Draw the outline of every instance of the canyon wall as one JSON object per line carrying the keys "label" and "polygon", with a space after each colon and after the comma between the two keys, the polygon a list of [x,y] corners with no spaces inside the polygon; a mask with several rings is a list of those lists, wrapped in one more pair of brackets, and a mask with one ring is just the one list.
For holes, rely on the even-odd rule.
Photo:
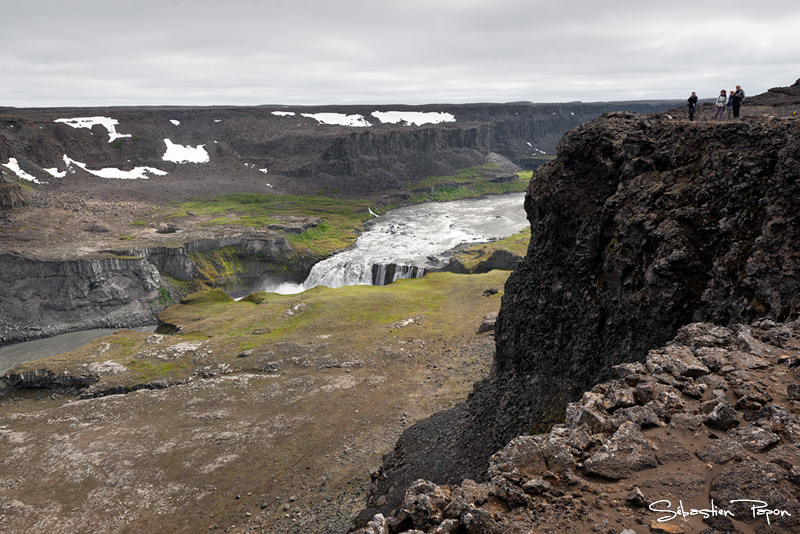
{"label": "canyon wall", "polygon": [[142,258],[115,258],[81,259],[69,261],[42,261],[10,254],[1,254],[0,259],[0,344],[49,336],[72,330],[98,328],[132,327],[155,323],[157,312],[164,307],[158,303],[162,281],[155,267]]}
{"label": "canyon wall", "polygon": [[[149,175],[165,197],[230,190],[231,185],[241,191],[314,192],[321,190],[343,194],[361,194],[402,187],[405,183],[428,176],[447,175],[459,169],[486,163],[490,154],[497,154],[528,169],[542,163],[541,155],[553,154],[562,133],[607,111],[622,110],[651,113],[664,110],[676,103],[671,101],[632,102],[543,104],[484,104],[420,106],[358,106],[290,107],[282,106],[190,108],[10,109],[0,110],[0,164],[8,164],[13,157],[22,171],[42,182],[67,184],[88,173],[78,165],[66,166],[65,155],[89,169],[151,167],[170,174],[166,176]],[[207,154],[207,161],[176,162],[166,158],[168,143],[195,150],[194,155]],[[74,127],[59,120],[102,116],[117,122],[112,127],[89,123],[85,127]],[[380,122],[372,113],[389,111],[408,114],[408,122]],[[369,127],[330,123],[331,114],[344,123],[348,117],[359,117]],[[121,182],[117,195],[131,195],[142,186]],[[47,169],[69,173],[63,178],[55,178]],[[443,122],[437,122],[440,115],[450,116]]]}
{"label": "canyon wall", "polygon": [[295,272],[302,279],[318,258],[296,254],[284,237],[256,238],[238,235],[190,242],[178,247],[155,247],[140,249],[106,251],[94,258],[80,258],[64,260],[42,260],[15,254],[0,254],[0,345],[82,329],[133,327],[157,323],[157,313],[180,295],[205,287],[223,287],[232,292],[245,291],[259,278],[270,273],[290,274]]}

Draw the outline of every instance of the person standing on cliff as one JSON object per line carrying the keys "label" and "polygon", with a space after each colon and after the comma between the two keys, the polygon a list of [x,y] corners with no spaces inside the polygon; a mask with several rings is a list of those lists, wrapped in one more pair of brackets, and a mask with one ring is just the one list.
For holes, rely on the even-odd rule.
{"label": "person standing on cliff", "polygon": [[693,91],[687,101],[688,101],[689,110],[688,112],[690,121],[694,121],[694,116],[698,99],[695,92]]}
{"label": "person standing on cliff", "polygon": [[716,101],[716,112],[714,116],[714,120],[719,120],[723,119],[727,103],[727,99],[726,90],[722,89]]}
{"label": "person standing on cliff", "polygon": [[745,94],[740,85],[736,85],[736,90],[731,96],[732,101],[733,117],[735,118],[739,118],[740,112],[740,108],[742,103],[745,98]]}
{"label": "person standing on cliff", "polygon": [[728,99],[726,107],[725,120],[731,120],[733,117],[733,104],[734,100],[733,96],[734,94],[734,90],[731,90],[729,94],[730,95]]}

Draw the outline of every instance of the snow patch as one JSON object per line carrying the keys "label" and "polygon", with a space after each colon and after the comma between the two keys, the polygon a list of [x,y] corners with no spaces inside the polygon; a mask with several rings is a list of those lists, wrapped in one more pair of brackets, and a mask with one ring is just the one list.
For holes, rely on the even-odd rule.
{"label": "snow patch", "polygon": [[79,167],[88,173],[98,177],[110,179],[149,179],[148,174],[159,176],[167,175],[168,173],[155,168],[145,166],[141,167],[136,167],[130,171],[126,171],[116,168],[105,168],[97,170],[91,170],[87,168],[86,164],[73,160],[64,154],[64,160],[69,169],[73,172],[72,166]]}
{"label": "snow patch", "polygon": [[169,122],[176,126],[180,125],[180,121],[171,119]]}
{"label": "snow patch", "polygon": [[106,128],[109,134],[109,143],[119,138],[131,137],[131,134],[119,134],[116,130],[116,125],[120,123],[115,119],[99,116],[95,117],[65,118],[55,120],[56,123],[63,123],[75,128],[86,128],[91,129],[95,125],[99,124]]}
{"label": "snow patch", "polygon": [[339,113],[321,113],[313,114],[303,113],[302,116],[315,119],[322,124],[363,127],[369,127],[373,125],[362,116],[357,114],[351,115],[347,115]]}
{"label": "snow patch", "polygon": [[39,184],[45,183],[40,181],[35,177],[31,175],[25,171],[20,167],[17,158],[10,158],[8,163],[2,165],[10,170],[16,174],[19,178]]}
{"label": "snow patch", "polygon": [[176,163],[205,163],[209,162],[210,158],[203,145],[198,145],[195,147],[181,145],[172,143],[170,139],[164,139],[167,149],[162,158],[164,161],[168,161]]}
{"label": "snow patch", "polygon": [[403,123],[407,125],[439,124],[445,122],[455,122],[455,116],[449,113],[439,112],[390,111],[384,112],[376,111],[370,114],[383,123],[389,123],[394,124]]}
{"label": "snow patch", "polygon": [[266,174],[268,173],[268,169],[266,168],[257,169],[259,170],[259,171],[264,173]]}
{"label": "snow patch", "polygon": [[66,176],[67,172],[66,170],[64,171],[60,171],[60,173],[56,167],[53,168],[45,168],[44,170],[50,174],[52,176],[56,178],[62,178]]}
{"label": "snow patch", "polygon": [[273,110],[272,115],[279,116],[293,116],[296,114],[293,112],[278,111],[274,111]]}
{"label": "snow patch", "polygon": [[218,119],[214,120],[215,123],[217,123],[221,122],[221,119]]}

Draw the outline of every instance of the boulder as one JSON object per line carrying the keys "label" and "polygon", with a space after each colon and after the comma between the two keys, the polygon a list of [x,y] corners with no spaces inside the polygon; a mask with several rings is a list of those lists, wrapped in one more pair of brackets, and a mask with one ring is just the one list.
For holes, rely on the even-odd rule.
{"label": "boulder", "polygon": [[641,432],[637,424],[630,422],[624,422],[614,434],[599,450],[584,462],[584,468],[587,473],[596,475],[615,480],[627,478],[635,472],[655,467],[658,465],[654,452],[654,448],[647,440]]}

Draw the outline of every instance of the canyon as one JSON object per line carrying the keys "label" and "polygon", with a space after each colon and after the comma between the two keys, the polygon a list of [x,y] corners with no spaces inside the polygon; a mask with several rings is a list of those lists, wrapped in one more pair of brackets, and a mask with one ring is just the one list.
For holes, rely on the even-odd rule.
{"label": "canyon", "polygon": [[[666,109],[668,102],[629,102],[625,103],[495,104],[425,106],[227,107],[197,108],[18,109],[0,107],[0,270],[3,282],[0,298],[0,345],[80,329],[153,324],[163,306],[200,287],[221,287],[240,292],[258,277],[271,272],[303,280],[313,264],[349,242],[314,251],[290,239],[305,231],[320,232],[329,223],[303,207],[309,195],[336,204],[355,197],[364,201],[348,210],[358,212],[355,233],[371,210],[413,203],[415,195],[464,184],[455,177],[460,169],[481,167],[479,182],[516,181],[513,171],[542,164],[554,153],[556,140],[566,130],[610,110],[652,111]],[[242,201],[214,219],[191,210],[180,212],[174,206],[195,200],[215,201],[220,195],[242,195]],[[277,204],[298,205],[292,216],[268,211],[265,224],[235,218],[253,206],[253,196],[267,196]],[[499,183],[495,191],[514,190],[515,185]],[[424,182],[427,177],[451,176],[455,178]]]}
{"label": "canyon", "polygon": [[[798,191],[800,127],[792,113],[800,104],[800,82],[747,99],[740,121],[712,122],[708,105],[690,123],[681,107],[651,114],[612,110],[548,141],[526,138],[536,130],[516,113],[537,105],[466,106],[470,120],[504,109],[506,119],[458,130],[459,107],[439,106],[423,110],[456,116],[456,123],[357,126],[375,110],[364,107],[337,110],[356,125],[328,125],[326,154],[282,163],[283,178],[274,180],[257,159],[241,171],[242,190],[255,195],[268,187],[290,196],[325,189],[344,204],[356,194],[359,179],[369,200],[355,208],[366,211],[411,198],[409,188],[437,189],[412,177],[448,174],[451,188],[458,169],[492,163],[480,173],[484,182],[501,183],[538,150],[557,156],[535,170],[524,200],[531,231],[527,252],[512,271],[467,275],[439,273],[382,287],[317,288],[291,297],[257,293],[235,302],[217,288],[186,295],[149,281],[154,300],[164,287],[173,304],[158,313],[163,329],[156,334],[121,332],[70,354],[20,366],[4,376],[0,434],[7,471],[0,488],[6,528],[66,533],[91,523],[97,532],[154,529],[286,532],[437,533],[496,533],[517,530],[626,532],[756,532],[761,526],[729,501],[767,492],[771,505],[793,515],[775,519],[776,532],[791,532],[799,512],[797,471],[798,398]],[[23,215],[72,197],[52,185],[20,187],[24,207],[9,195],[4,238],[16,255],[62,262],[89,251],[161,269],[192,270],[181,255],[141,252],[172,247],[174,224],[183,243],[206,239],[285,240],[293,262],[315,263],[321,254],[299,254],[288,227],[311,219],[283,220],[279,236],[262,227],[244,232],[199,211],[173,219],[150,215],[156,194],[173,201],[191,200],[205,183],[211,195],[224,193],[231,183],[216,182],[194,163],[168,169],[176,183],[142,194],[142,184],[167,184],[164,176],[122,181],[118,201],[126,221],[147,220],[145,227],[115,226],[109,182],[75,171],[76,192],[99,187],[87,209],[110,213],[100,224],[110,232],[57,233],[58,221],[39,237],[24,234]],[[736,520],[661,524],[649,505],[661,498],[676,502],[683,494],[692,508],[708,507],[708,497],[738,514]],[[210,247],[211,256],[191,258],[199,273],[223,274],[230,249]],[[93,125],[91,133],[58,123],[59,135],[105,136],[107,130]],[[7,150],[1,154],[38,178],[36,166]],[[137,164],[158,169],[163,146]],[[297,115],[271,115],[303,124],[305,110],[274,110]],[[172,141],[194,149],[208,140],[171,136]],[[158,128],[181,127],[185,118],[172,115]],[[58,496],[37,483],[39,476],[59,487]],[[119,245],[121,233],[135,233],[124,251]],[[90,162],[77,148],[68,157]]]}

